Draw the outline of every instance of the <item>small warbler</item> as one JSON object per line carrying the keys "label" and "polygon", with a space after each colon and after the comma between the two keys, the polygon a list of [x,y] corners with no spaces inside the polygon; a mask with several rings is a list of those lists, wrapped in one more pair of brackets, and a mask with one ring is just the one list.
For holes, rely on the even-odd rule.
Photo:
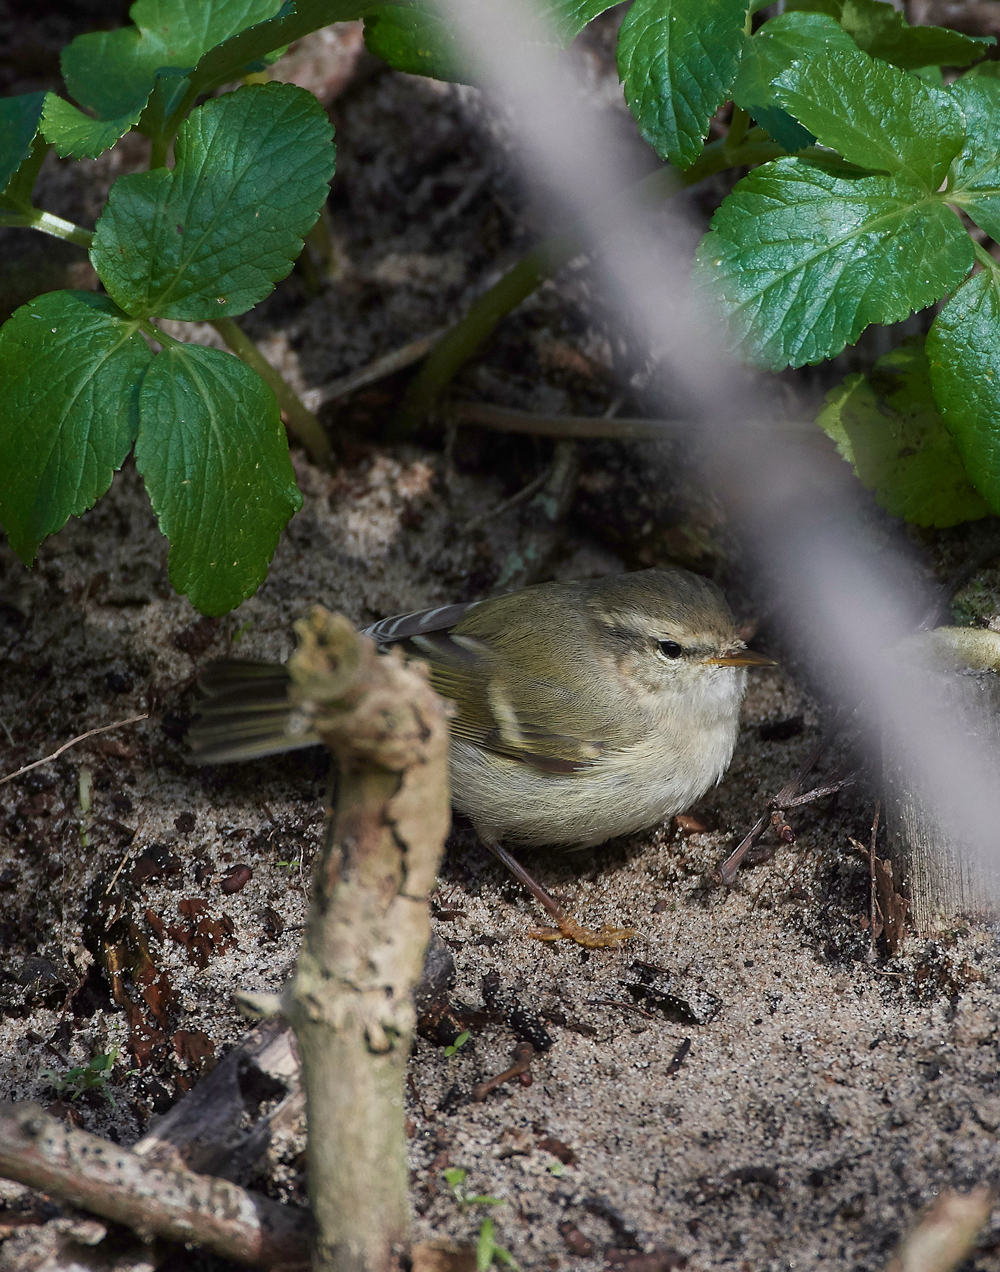
{"label": "small warbler", "polygon": [[[543,584],[483,601],[439,607],[383,620],[364,630],[382,647],[396,645],[429,663],[432,686],[458,707],[451,725],[452,804],[470,817],[481,839],[536,896],[556,920],[559,930],[535,935],[568,935],[588,945],[612,944],[623,932],[590,933],[578,926],[503,847],[503,843],[587,847],[652,825],[683,811],[723,777],[733,755],[747,666],[772,665],[772,660],[746,649],[721,591],[710,581],[681,569],[652,569],[620,576]],[[208,699],[187,735],[196,759],[205,763],[250,758],[316,744],[312,733],[295,733],[283,666],[227,661],[212,664],[200,680]]]}

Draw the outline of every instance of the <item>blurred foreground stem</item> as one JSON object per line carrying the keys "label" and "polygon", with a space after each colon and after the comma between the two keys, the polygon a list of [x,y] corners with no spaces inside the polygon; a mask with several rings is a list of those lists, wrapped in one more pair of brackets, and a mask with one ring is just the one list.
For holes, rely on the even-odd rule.
{"label": "blurred foreground stem", "polygon": [[412,990],[420,976],[430,928],[428,904],[449,826],[447,710],[422,673],[397,654],[377,655],[372,641],[357,634],[347,620],[317,608],[297,626],[301,646],[289,663],[292,699],[332,753],[336,772],[323,849],[315,872],[308,924],[286,1008],[300,1045],[307,1103],[309,1189],[316,1225],[315,1272],[390,1272],[408,1266],[409,1218],[404,1119],[404,1077],[415,1024]]}

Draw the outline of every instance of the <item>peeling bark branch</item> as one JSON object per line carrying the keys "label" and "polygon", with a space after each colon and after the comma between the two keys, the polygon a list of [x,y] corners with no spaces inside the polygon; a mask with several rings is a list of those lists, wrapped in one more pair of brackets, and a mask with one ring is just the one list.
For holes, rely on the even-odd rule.
{"label": "peeling bark branch", "polygon": [[290,662],[291,698],[334,755],[336,807],[330,810],[324,846],[315,873],[309,920],[286,1010],[300,1043],[309,1127],[309,1186],[317,1228],[313,1267],[324,1272],[385,1272],[402,1266],[408,1254],[409,1229],[404,1120],[404,1077],[415,1024],[412,990],[419,978],[430,930],[428,900],[440,862],[449,822],[447,707],[431,689],[422,667],[407,665],[398,651],[379,657],[371,640],[357,634],[347,620],[318,609],[296,626],[302,643]]}
{"label": "peeling bark branch", "polygon": [[195,1242],[226,1258],[253,1265],[302,1265],[308,1260],[309,1217],[300,1210],[284,1206],[221,1179],[184,1170],[159,1168],[99,1137],[70,1128],[31,1104],[0,1109],[0,1174],[130,1228],[145,1237],[158,1236],[174,1242]]}

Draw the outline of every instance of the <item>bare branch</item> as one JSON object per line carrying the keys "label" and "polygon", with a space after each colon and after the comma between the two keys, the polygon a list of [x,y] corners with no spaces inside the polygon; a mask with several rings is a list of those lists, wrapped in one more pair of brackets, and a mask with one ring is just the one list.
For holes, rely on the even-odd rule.
{"label": "bare branch", "polygon": [[324,848],[317,863],[309,920],[286,1010],[299,1038],[309,1122],[309,1186],[317,1230],[314,1268],[335,1272],[383,1272],[402,1267],[408,1254],[409,1226],[404,1120],[404,1078],[415,1022],[412,991],[419,978],[430,931],[429,902],[449,825],[447,708],[431,688],[422,665],[407,665],[398,651],[379,657],[372,640],[358,635],[347,620],[318,609],[296,626],[302,644],[289,663],[292,680],[290,697],[334,755],[336,772]]}
{"label": "bare branch", "polygon": [[224,1180],[179,1169],[164,1169],[149,1164],[136,1154],[83,1131],[70,1128],[31,1104],[8,1107],[0,1112],[0,1174],[136,1230],[141,1236],[159,1236],[175,1242],[197,1243],[226,1258],[243,1263],[267,1266],[304,1264],[308,1259],[309,1217],[299,1209],[281,1205]]}

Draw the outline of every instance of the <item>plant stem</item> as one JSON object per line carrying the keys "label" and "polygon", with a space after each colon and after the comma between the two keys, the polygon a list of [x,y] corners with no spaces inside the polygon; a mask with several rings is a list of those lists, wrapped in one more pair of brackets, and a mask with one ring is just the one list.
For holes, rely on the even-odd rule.
{"label": "plant stem", "polygon": [[308,410],[277,370],[266,360],[257,347],[232,319],[222,318],[211,323],[230,349],[265,381],[274,392],[288,428],[303,444],[312,461],[319,466],[328,467],[331,459],[330,443],[316,416]]}
{"label": "plant stem", "polygon": [[[396,419],[397,427],[411,428],[427,417],[461,366],[480,349],[504,317],[514,309],[548,277],[587,246],[584,237],[578,232],[553,236],[531,251],[473,304],[467,315],[441,338],[407,392]],[[682,174],[669,167],[658,171],[632,188],[630,194],[655,203],[730,167],[759,164],[786,154],[783,148],[768,139],[761,129],[755,129],[739,146],[729,147],[727,138],[708,145],[699,160]],[[615,224],[617,208],[609,208],[606,219],[609,229]]]}
{"label": "plant stem", "polygon": [[149,166],[150,170],[166,166],[168,153],[172,137],[164,127],[152,139]]}
{"label": "plant stem", "polygon": [[5,210],[0,210],[0,225],[7,227],[21,226],[35,229],[39,231],[89,249],[93,240],[93,233],[50,213],[29,206],[23,212],[9,213]]}
{"label": "plant stem", "polygon": [[730,126],[725,139],[725,145],[731,154],[744,142],[749,127],[750,117],[747,111],[734,105]]}

